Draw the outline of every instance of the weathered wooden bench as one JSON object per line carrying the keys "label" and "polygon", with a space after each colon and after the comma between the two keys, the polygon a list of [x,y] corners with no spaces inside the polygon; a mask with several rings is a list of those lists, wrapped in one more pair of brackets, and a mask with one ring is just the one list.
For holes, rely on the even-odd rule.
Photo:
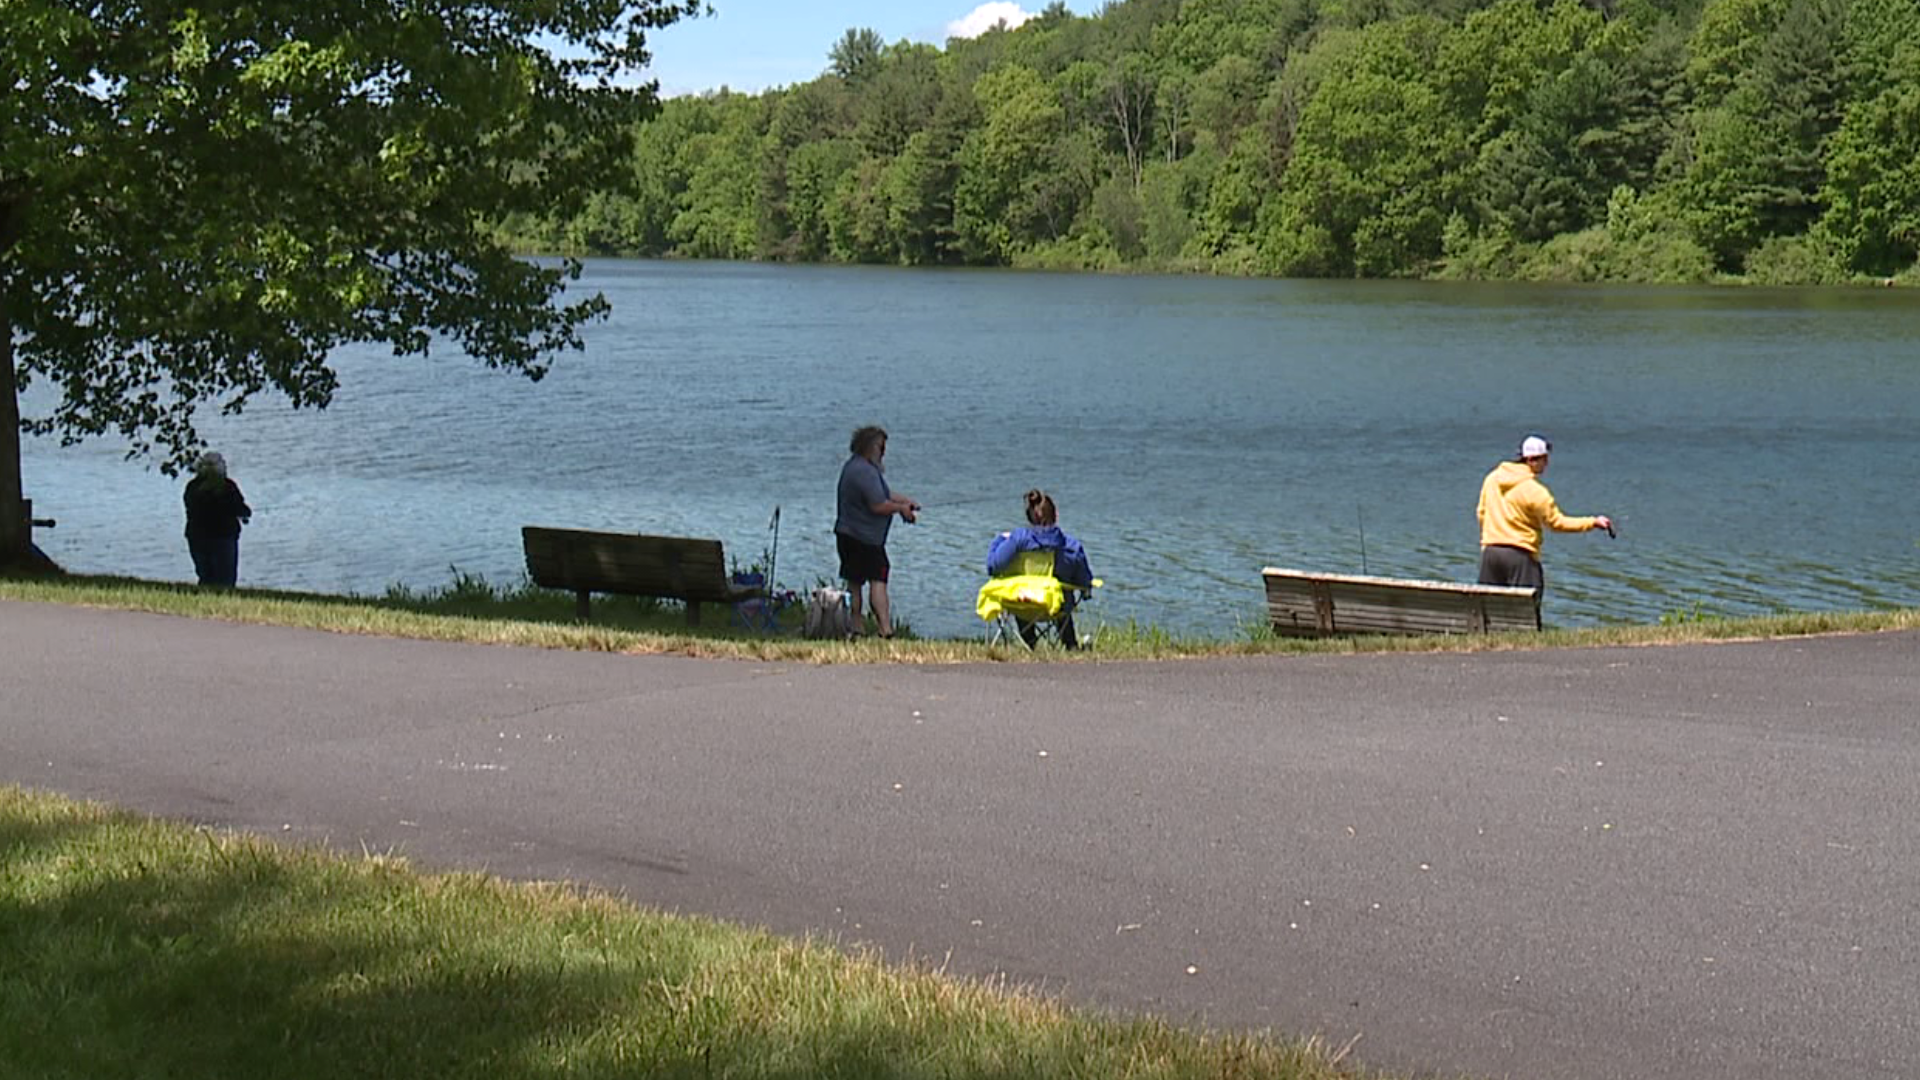
{"label": "weathered wooden bench", "polygon": [[1288,636],[1324,636],[1340,634],[1461,634],[1540,629],[1539,593],[1527,588],[1333,574],[1266,568],[1263,572],[1270,621],[1275,633]]}
{"label": "weathered wooden bench", "polygon": [[698,625],[703,601],[731,605],[761,594],[760,588],[735,585],[729,577],[721,545],[718,540],[601,532],[526,526],[522,531],[529,576],[539,586],[576,592],[578,615],[583,620],[589,617],[591,593],[600,592],[684,601],[688,625]]}

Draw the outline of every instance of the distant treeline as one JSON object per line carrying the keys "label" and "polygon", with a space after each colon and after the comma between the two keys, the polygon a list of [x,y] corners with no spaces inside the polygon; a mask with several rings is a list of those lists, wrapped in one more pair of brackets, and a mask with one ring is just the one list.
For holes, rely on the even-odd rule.
{"label": "distant treeline", "polygon": [[1755,281],[1822,283],[1920,272],[1920,0],[1498,0],[1121,0],[1086,18],[1057,3],[1024,25],[934,47],[848,30],[814,81],[754,95],[725,92],[672,100],[637,132],[632,188],[599,194],[575,220],[509,222],[515,241],[534,250],[733,259],[1184,270],[1238,274],[1688,281],[1733,274]]}

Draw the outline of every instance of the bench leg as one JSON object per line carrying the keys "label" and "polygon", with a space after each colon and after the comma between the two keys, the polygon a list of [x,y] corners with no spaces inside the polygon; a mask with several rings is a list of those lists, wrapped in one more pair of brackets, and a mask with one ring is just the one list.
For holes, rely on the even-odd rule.
{"label": "bench leg", "polygon": [[1323,581],[1316,581],[1311,584],[1318,633],[1323,636],[1329,636],[1336,633],[1335,612],[1330,585]]}
{"label": "bench leg", "polygon": [[588,621],[590,614],[590,592],[586,590],[576,590],[576,617],[582,621]]}
{"label": "bench leg", "polygon": [[689,626],[698,626],[700,619],[700,601],[688,600],[685,605],[686,611],[686,621]]}

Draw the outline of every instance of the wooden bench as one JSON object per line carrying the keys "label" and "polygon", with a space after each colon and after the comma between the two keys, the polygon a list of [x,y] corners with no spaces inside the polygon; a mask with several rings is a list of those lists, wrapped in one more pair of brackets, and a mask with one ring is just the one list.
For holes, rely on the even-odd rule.
{"label": "wooden bench", "polygon": [[55,528],[57,523],[54,519],[34,517],[32,500],[22,499],[18,505],[18,525],[25,539],[25,549],[21,560],[14,568],[30,573],[60,576],[65,574],[64,569],[42,551],[33,540],[33,529]]}
{"label": "wooden bench", "polygon": [[1540,629],[1539,593],[1527,588],[1333,574],[1266,568],[1263,572],[1270,621],[1275,633],[1287,636],[1325,636],[1339,634],[1461,634]]}
{"label": "wooden bench", "polygon": [[527,526],[522,531],[529,576],[539,586],[576,592],[578,615],[583,620],[589,617],[591,592],[601,592],[679,600],[685,602],[688,625],[699,625],[701,603],[734,604],[761,594],[761,588],[736,585],[730,579],[719,540],[573,530]]}

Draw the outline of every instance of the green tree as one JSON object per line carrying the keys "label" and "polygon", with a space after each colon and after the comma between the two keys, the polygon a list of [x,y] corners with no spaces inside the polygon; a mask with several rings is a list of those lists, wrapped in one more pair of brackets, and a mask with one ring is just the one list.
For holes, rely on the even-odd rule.
{"label": "green tree", "polygon": [[1192,88],[1190,108],[1196,141],[1207,141],[1224,153],[1231,150],[1235,139],[1253,120],[1260,102],[1266,77],[1253,61],[1237,54],[1228,54],[1196,78]]}
{"label": "green tree", "polygon": [[679,167],[689,179],[667,233],[680,254],[699,258],[738,259],[753,258],[758,252],[763,187],[759,164],[766,99],[727,91],[709,99],[717,122],[714,130],[694,137],[678,148]]}
{"label": "green tree", "polygon": [[640,126],[635,138],[632,195],[634,210],[628,221],[633,234],[628,237],[628,250],[655,256],[672,250],[670,230],[691,180],[689,164],[678,151],[699,135],[717,131],[717,114],[708,99],[685,97],[665,101],[656,116]]}
{"label": "green tree", "polygon": [[843,174],[822,211],[832,256],[842,262],[884,262],[893,259],[895,246],[890,227],[891,216],[884,189],[886,164],[873,159],[864,159]]}
{"label": "green tree", "polygon": [[1142,204],[1139,191],[1125,176],[1116,175],[1110,177],[1094,191],[1089,209],[1091,222],[1103,240],[1103,245],[1124,261],[1136,260],[1145,253],[1145,236]]}
{"label": "green tree", "polygon": [[[763,95],[762,101],[771,108],[766,131],[756,154],[759,182],[756,210],[758,217],[757,255],[779,258],[812,257],[800,253],[824,251],[824,229],[810,239],[799,234],[819,225],[819,190],[811,191],[808,196],[816,201],[811,206],[794,208],[791,194],[793,158],[810,146],[839,139],[850,128],[851,100],[843,79],[828,75],[783,91]],[[810,215],[807,224],[798,223],[795,215]]]}
{"label": "green tree", "polygon": [[1149,53],[1157,30],[1175,19],[1183,6],[1192,0],[1115,0],[1103,7],[1096,23],[1096,34],[1086,47],[1089,58],[1105,62],[1116,59],[1127,53]]}
{"label": "green tree", "polygon": [[1152,128],[1156,80],[1152,72],[1150,59],[1144,53],[1128,52],[1109,65],[1100,86],[1100,99],[1111,132],[1125,158],[1129,177],[1136,188],[1139,184]]}
{"label": "green tree", "polygon": [[1473,124],[1473,141],[1477,146],[1491,141],[1518,123],[1530,110],[1543,83],[1569,70],[1606,26],[1597,12],[1569,0],[1557,0],[1545,8],[1531,0],[1504,0],[1468,16],[1460,26],[1445,36],[1437,81],[1462,119]]}
{"label": "green tree", "polygon": [[1263,217],[1270,220],[1277,211],[1279,188],[1290,164],[1302,109],[1325,77],[1360,42],[1358,33],[1342,31],[1326,35],[1313,51],[1297,59],[1279,78],[1273,80],[1254,108],[1252,123],[1235,138],[1230,151],[1206,172],[1210,180],[1204,193],[1195,198],[1198,219],[1191,247],[1195,253],[1213,258],[1215,265],[1228,272],[1251,273],[1257,268],[1253,255]]}
{"label": "green tree", "polygon": [[887,210],[887,233],[892,245],[892,257],[905,265],[927,265],[945,261],[949,246],[953,242],[951,184],[955,168],[950,159],[936,148],[934,133],[923,131],[911,136],[901,154],[887,164],[880,182],[880,193]]}
{"label": "green tree", "polygon": [[1843,76],[1847,100],[1854,102],[1870,101],[1887,91],[1912,86],[1920,77],[1920,4],[1913,0],[1850,0],[1845,19]]}
{"label": "green tree", "polygon": [[1411,17],[1366,27],[1355,46],[1343,52],[1302,111],[1276,214],[1263,227],[1262,249],[1265,266],[1280,273],[1319,276],[1379,276],[1416,272],[1441,254],[1442,231],[1460,196],[1467,139],[1445,96],[1430,81],[1446,26],[1429,17]]}
{"label": "green tree", "polygon": [[1016,65],[993,70],[980,78],[973,91],[985,119],[981,127],[968,137],[960,153],[960,170],[954,194],[954,226],[968,256],[976,261],[1007,262],[1020,242],[1033,234],[1034,193],[1047,179],[1051,148],[1062,129],[1063,110],[1035,71]]}
{"label": "green tree", "polygon": [[1473,250],[1500,253],[1506,241],[1538,242],[1586,228],[1602,217],[1610,191],[1633,177],[1633,161],[1646,153],[1625,127],[1643,123],[1622,88],[1623,73],[1644,43],[1645,31],[1631,11],[1608,22],[1590,8],[1564,0],[1542,8],[1526,0],[1507,0],[1467,16],[1443,48],[1442,81],[1458,121],[1471,130],[1477,158],[1472,171],[1472,215],[1490,246]]}
{"label": "green tree", "polygon": [[1107,75],[1102,65],[1088,60],[1078,60],[1070,64],[1050,81],[1063,108],[1063,123],[1072,128],[1098,128],[1105,123],[1106,107],[1103,98],[1103,84]]}
{"label": "green tree", "polygon": [[1073,62],[1091,54],[1091,41],[1098,23],[1097,19],[1075,17],[1062,3],[1051,6],[1010,34],[1000,35],[1007,48],[1001,61],[1021,64],[1033,69],[1045,79],[1051,80]]}
{"label": "green tree", "polygon": [[[382,0],[270,0],[199,7],[147,0],[9,0],[0,7],[0,64],[8,90],[0,100],[0,560],[21,558],[27,543],[18,516],[21,432],[75,440],[117,430],[136,454],[160,451],[162,468],[174,470],[198,448],[193,415],[203,403],[238,413],[256,393],[273,390],[299,406],[324,407],[337,386],[326,356],[346,341],[382,342],[402,354],[423,353],[442,335],[486,364],[540,377],[554,352],[579,346],[578,327],[606,311],[603,298],[559,302],[574,267],[550,269],[510,257],[494,225],[516,210],[575,217],[594,191],[624,186],[633,125],[653,104],[649,89],[616,89],[615,81],[645,65],[644,32],[697,12],[698,0],[451,0],[431,6]],[[40,381],[60,394],[50,414],[21,420],[17,390]]]}
{"label": "green tree", "polygon": [[885,51],[879,71],[860,88],[857,95],[855,137],[867,154],[881,159],[899,154],[914,134],[924,130],[931,124],[943,92],[939,72],[939,53],[933,46],[903,42]]}
{"label": "green tree", "polygon": [[1753,67],[1757,54],[1774,26],[1778,24],[1785,0],[1707,0],[1694,32],[1686,74],[1693,87],[1696,105],[1716,106],[1734,91],[1743,74]]}
{"label": "green tree", "polygon": [[949,52],[939,66],[940,88],[933,114],[925,129],[915,134],[888,170],[882,186],[889,200],[889,227],[903,262],[914,265],[966,262],[971,256],[957,226],[957,198],[965,149],[986,120],[975,86],[980,74]]}
{"label": "green tree", "polygon": [[1030,180],[1020,207],[1020,218],[1026,223],[1022,239],[1045,242],[1058,239],[1070,232],[1104,177],[1110,174],[1110,163],[1101,150],[1097,137],[1091,131],[1062,129],[1046,151],[1045,162],[1038,175]]}
{"label": "green tree", "polygon": [[877,32],[869,28],[847,29],[831,50],[829,56],[831,71],[850,84],[858,85],[878,70],[882,60],[884,42]]}
{"label": "green tree", "polygon": [[792,230],[781,253],[785,257],[811,261],[820,259],[828,254],[832,239],[829,219],[831,202],[845,179],[861,162],[857,145],[846,139],[828,139],[804,144],[794,150],[787,162],[788,196],[787,211]]}
{"label": "green tree", "polygon": [[1855,271],[1888,276],[1913,265],[1920,257],[1920,78],[1909,85],[1891,87],[1851,110],[1833,140],[1827,161],[1827,181],[1821,196],[1828,207],[1822,226],[1836,241],[1842,258]]}
{"label": "green tree", "polygon": [[1146,257],[1159,265],[1170,264],[1185,253],[1196,232],[1195,223],[1200,203],[1205,197],[1219,160],[1219,152],[1203,147],[1176,163],[1156,162],[1148,166],[1140,190],[1143,242]]}
{"label": "green tree", "polygon": [[1606,62],[1589,53],[1581,53],[1564,70],[1537,78],[1509,128],[1481,148],[1475,171],[1475,190],[1481,217],[1522,241],[1541,241],[1563,232],[1580,231],[1603,216],[1606,199],[1619,180],[1603,153],[1609,146],[1604,130],[1615,104],[1614,75]]}
{"label": "green tree", "polygon": [[1263,60],[1280,55],[1280,37],[1287,26],[1288,0],[1186,0],[1173,21],[1160,25],[1153,33],[1153,53],[1165,62],[1195,72],[1207,70],[1228,54]]}
{"label": "green tree", "polygon": [[[1738,269],[1748,252],[1767,236],[1805,233],[1818,216],[1817,195],[1825,179],[1824,144],[1841,122],[1839,58],[1834,47],[1842,17],[1839,0],[1777,0],[1769,7],[1751,11],[1742,0],[1720,0],[1706,15],[1729,5],[1739,12],[1738,28],[1745,36],[1733,48],[1709,37],[1707,17],[1695,35],[1696,55],[1688,70],[1699,97],[1713,103],[1692,114],[1691,158],[1677,194],[1695,233],[1725,269]],[[1740,69],[1729,73],[1724,68],[1737,62]],[[1711,46],[1718,50],[1704,55],[1698,50]]]}
{"label": "green tree", "polygon": [[1660,162],[1672,154],[1687,104],[1687,89],[1683,73],[1686,60],[1686,29],[1676,20],[1659,14],[1638,1],[1609,24],[1604,52],[1613,57],[1613,91],[1606,122],[1583,135],[1584,145],[1603,175],[1612,178],[1614,187],[1624,184],[1636,190],[1651,189],[1660,177]]}
{"label": "green tree", "polygon": [[564,223],[562,246],[571,253],[620,255],[637,253],[639,249],[635,239],[645,232],[638,202],[617,193],[595,192],[578,215]]}
{"label": "green tree", "polygon": [[1912,0],[1852,0],[1846,21],[1843,96],[1847,103],[1844,119],[1830,140],[1824,156],[1826,179],[1820,197],[1827,211],[1818,226],[1853,271],[1889,275],[1912,265],[1920,251],[1920,147],[1920,4]]}
{"label": "green tree", "polygon": [[1201,206],[1193,242],[1204,255],[1218,257],[1239,249],[1251,248],[1255,242],[1255,231],[1262,207],[1273,189],[1268,179],[1269,161],[1265,148],[1252,138],[1239,140],[1213,173]]}

